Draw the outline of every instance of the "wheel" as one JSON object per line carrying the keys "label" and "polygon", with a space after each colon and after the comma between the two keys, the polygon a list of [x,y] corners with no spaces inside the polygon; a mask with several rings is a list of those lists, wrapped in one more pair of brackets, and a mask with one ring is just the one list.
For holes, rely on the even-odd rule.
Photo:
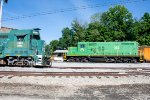
{"label": "wheel", "polygon": [[80,60],[81,59],[77,58],[76,57],[75,62],[80,62]]}
{"label": "wheel", "polygon": [[75,59],[71,57],[70,59],[69,57],[69,62],[75,62]]}
{"label": "wheel", "polygon": [[124,58],[123,61],[123,63],[128,63],[128,59],[126,58]]}
{"label": "wheel", "polygon": [[122,58],[118,58],[117,61],[117,63],[122,63],[123,62]]}
{"label": "wheel", "polygon": [[50,67],[52,67],[52,61],[50,61]]}
{"label": "wheel", "polygon": [[49,61],[48,68],[52,67],[52,61]]}
{"label": "wheel", "polygon": [[29,63],[26,61],[24,61],[24,65],[27,66],[29,66]]}
{"label": "wheel", "polygon": [[82,57],[81,62],[88,62],[90,61],[86,58],[83,58]]}
{"label": "wheel", "polygon": [[131,62],[133,63],[137,63],[137,59],[132,59]]}

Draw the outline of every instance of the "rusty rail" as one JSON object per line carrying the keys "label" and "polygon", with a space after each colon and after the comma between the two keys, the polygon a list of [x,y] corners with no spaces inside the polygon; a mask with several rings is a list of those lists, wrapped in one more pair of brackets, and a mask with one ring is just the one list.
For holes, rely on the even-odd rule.
{"label": "rusty rail", "polygon": [[128,76],[143,75],[150,76],[150,73],[144,72],[127,72],[123,73],[117,72],[25,72],[11,71],[0,71],[0,75],[3,76],[1,75],[9,76],[7,75],[18,76]]}

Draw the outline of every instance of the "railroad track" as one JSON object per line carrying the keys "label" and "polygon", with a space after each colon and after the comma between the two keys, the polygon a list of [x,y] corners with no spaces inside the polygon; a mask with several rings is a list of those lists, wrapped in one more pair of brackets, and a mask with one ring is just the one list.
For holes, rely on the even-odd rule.
{"label": "railroad track", "polygon": [[[130,76],[141,75],[150,76],[150,68],[138,67],[139,68],[133,67],[132,68],[126,67],[50,67],[47,72],[42,72],[41,70],[34,68],[36,69],[33,69],[38,71],[34,71],[27,67],[25,67],[25,71],[24,68],[19,70],[23,70],[22,71],[18,71],[18,68],[13,69],[14,65],[12,68],[12,70],[10,66],[9,65],[10,69],[6,71],[7,70],[0,70],[0,76],[10,76],[8,75],[15,76]],[[27,70],[31,70],[30,71],[26,71],[26,68],[27,68]],[[51,70],[55,70],[56,71],[51,71]],[[102,69],[103,71],[100,70]],[[122,71],[117,71],[120,70]],[[94,72],[93,70],[94,68]],[[110,71],[111,70],[113,71]]]}
{"label": "railroad track", "polygon": [[[128,68],[130,67],[49,67],[51,68],[47,68],[43,70],[49,70],[45,72],[51,72],[51,70],[56,70],[61,72],[63,69],[63,71],[67,70],[65,71],[70,70],[75,71],[75,72],[79,70],[80,71],[86,70],[84,71],[89,70],[91,70],[92,73],[92,70],[100,70],[98,71],[103,70],[107,70],[105,71],[110,70],[117,72],[115,71],[120,70],[128,72],[139,72],[137,73],[144,72],[150,72],[150,68],[145,68],[141,67],[135,68],[137,67]],[[5,71],[9,71],[20,72],[17,70],[20,70],[22,72],[28,72],[26,71],[24,70],[31,70],[29,72],[33,72],[31,71],[35,70],[35,72],[40,70],[41,72],[41,68],[36,68],[34,69],[34,67],[29,67],[31,68],[27,67],[20,67],[22,68],[19,67],[17,68],[16,66],[15,68],[13,67],[6,68],[6,69],[3,67],[5,69],[0,69],[0,72],[3,72],[3,70]],[[20,68],[21,69],[17,69],[19,68]],[[33,69],[29,69],[32,68],[33,68]]]}
{"label": "railroad track", "polygon": [[69,67],[62,67],[54,66],[56,67],[50,66],[52,67],[48,66],[31,66],[33,67],[25,66],[14,66],[16,65],[12,66],[13,65],[7,66],[9,65],[5,66],[7,65],[4,66],[0,65],[0,67],[8,67],[12,68],[16,67],[20,68],[18,67],[25,68],[48,68],[52,69],[50,68],[64,69],[127,69],[132,70],[141,69],[146,70],[150,70],[150,66],[149,68],[147,67],[143,68],[145,67],[136,67],[138,68],[134,67],[91,67],[93,66],[89,67],[83,67],[85,66],[81,67],[77,67],[73,66]]}
{"label": "railroad track", "polygon": [[128,70],[140,70],[138,69],[143,70],[150,70],[150,68],[145,68],[141,67],[135,68],[137,67],[128,68],[130,67],[50,67],[52,70],[52,68],[63,69],[115,69]]}
{"label": "railroad track", "polygon": [[11,76],[9,75],[14,76],[130,76],[141,75],[150,76],[150,73],[148,72],[139,72],[135,71],[129,72],[35,72],[19,71],[0,71],[0,76]]}
{"label": "railroad track", "polygon": [[25,66],[21,65],[23,66],[17,65],[0,65],[0,67],[13,67],[11,68],[16,67],[29,68],[51,68],[51,65],[43,66]]}
{"label": "railroad track", "polygon": [[136,83],[145,84],[149,84],[150,82],[150,73],[148,72],[135,71],[129,72],[40,72],[18,71],[0,71],[0,83],[12,83],[27,84],[44,85],[42,84],[49,85],[59,85],[66,86],[66,84],[69,85],[94,85],[103,85],[122,84],[138,84]]}

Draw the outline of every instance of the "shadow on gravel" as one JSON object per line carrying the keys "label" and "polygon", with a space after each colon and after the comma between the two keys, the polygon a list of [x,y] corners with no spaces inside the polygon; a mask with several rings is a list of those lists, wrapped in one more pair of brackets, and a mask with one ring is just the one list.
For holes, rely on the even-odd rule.
{"label": "shadow on gravel", "polygon": [[137,84],[135,85],[128,85],[112,86],[88,86],[82,87],[75,92],[75,94],[70,97],[64,97],[60,99],[67,100],[74,100],[75,97],[76,99],[77,100],[150,100],[150,85],[148,84]]}
{"label": "shadow on gravel", "polygon": [[27,98],[31,100],[40,99],[44,100],[44,99],[48,100],[49,99],[56,100],[54,99],[63,100],[150,100],[150,84],[140,84],[128,85],[110,86],[70,86],[59,86],[55,85],[49,86],[36,85],[20,84],[10,84],[0,83],[0,98],[3,97],[3,98],[8,97],[12,100],[16,100],[15,99],[11,99],[12,98],[10,97],[23,98]]}

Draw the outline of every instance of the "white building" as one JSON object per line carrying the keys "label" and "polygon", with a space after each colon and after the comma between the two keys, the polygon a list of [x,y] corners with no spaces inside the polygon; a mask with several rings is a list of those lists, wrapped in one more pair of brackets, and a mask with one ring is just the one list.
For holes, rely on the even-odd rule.
{"label": "white building", "polygon": [[52,56],[53,61],[59,61],[63,62],[64,60],[64,55],[69,51],[67,50],[58,50],[54,51],[54,52]]}

